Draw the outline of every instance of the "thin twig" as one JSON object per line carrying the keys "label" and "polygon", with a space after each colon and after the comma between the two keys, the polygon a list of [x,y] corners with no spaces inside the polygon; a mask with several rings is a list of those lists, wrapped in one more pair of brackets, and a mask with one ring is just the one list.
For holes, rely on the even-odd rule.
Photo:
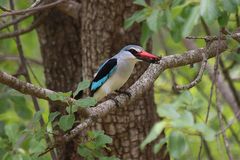
{"label": "thin twig", "polygon": [[7,12],[11,12],[12,11],[2,6],[0,6],[0,10]]}
{"label": "thin twig", "polygon": [[16,30],[13,31],[15,32],[8,33],[0,34],[0,39],[12,38],[13,37],[21,35],[27,33],[31,31],[40,25],[44,19],[48,14],[48,12],[44,12],[40,17],[39,15],[39,18],[33,21],[33,23],[28,27],[24,29]]}
{"label": "thin twig", "polygon": [[[239,117],[240,119],[240,111],[239,111],[235,114],[235,118],[234,118],[228,122],[227,121],[227,120],[223,113],[221,113],[222,115],[222,117],[224,121],[227,125],[227,128],[226,126],[225,130],[230,129],[231,132],[233,136],[236,140],[240,147],[240,141],[237,134],[232,127],[232,123],[234,123],[234,120],[238,120]],[[201,87],[197,86],[196,85],[198,92],[199,90],[199,92],[203,97],[203,99],[204,97],[207,101],[209,97],[208,96],[203,90]],[[186,79],[187,80],[189,79],[187,75],[181,72],[180,71],[180,75]],[[219,135],[221,131],[220,131],[215,135],[217,136]],[[219,81],[218,80],[218,85],[222,84]],[[213,101],[212,105],[215,106],[216,105]],[[214,106],[213,108],[213,109],[217,110]]]}
{"label": "thin twig", "polygon": [[219,60],[220,64],[220,65],[222,69],[223,74],[225,78],[229,85],[230,89],[231,89],[236,102],[237,102],[239,108],[240,106],[240,102],[238,94],[236,89],[233,83],[229,73],[227,69],[225,68],[224,63],[222,60],[222,59]]}
{"label": "thin twig", "polygon": [[27,60],[26,63],[30,71],[37,83],[40,87],[44,87],[43,86],[37,77],[33,70],[31,66],[28,62]]}
{"label": "thin twig", "polygon": [[14,19],[14,20],[4,23],[0,25],[0,30],[1,30],[10,26],[18,23],[31,16],[36,12],[31,12],[33,13],[27,13],[27,14]]}
{"label": "thin twig", "polygon": [[[207,110],[205,119],[205,123],[209,122],[208,121],[210,111],[210,107],[212,103],[213,90],[214,88],[215,78],[213,78],[210,91],[210,97],[209,95]],[[201,160],[201,153],[203,145],[203,139],[201,136],[201,142],[199,151],[198,156],[198,160]]]}
{"label": "thin twig", "polygon": [[176,85],[175,84],[174,89],[179,90],[184,90],[189,89],[198,84],[201,80],[205,69],[207,64],[207,58],[205,53],[202,53],[203,58],[202,59],[201,68],[200,66],[199,72],[196,78],[197,79],[195,79],[191,82],[189,84],[183,85],[179,86],[181,85]]}
{"label": "thin twig", "polygon": [[[19,56],[11,55],[0,55],[0,62],[5,61],[15,61],[20,62],[20,60]],[[26,58],[26,61],[32,64],[40,65],[41,67],[42,63],[40,60],[39,60],[31,58]],[[0,53],[0,54],[4,54],[2,53]]]}
{"label": "thin twig", "polygon": [[[214,75],[212,82],[210,92],[210,96],[208,100],[207,112],[206,115],[205,119],[205,123],[207,123],[209,115],[210,109],[210,107],[212,103],[212,99],[214,86],[215,81],[215,77]],[[209,36],[211,35],[211,33],[210,29],[207,25],[202,17],[201,18],[201,22],[206,34]],[[198,160],[201,160],[201,156],[203,144],[203,137],[201,137],[200,147],[199,149],[198,156]],[[206,38],[205,41],[206,42],[207,42]],[[208,46],[208,43],[207,44]]]}
{"label": "thin twig", "polygon": [[[27,82],[30,83],[31,83],[30,75],[29,74],[27,69],[26,60],[24,54],[24,53],[21,42],[20,38],[17,34],[15,41],[16,39],[16,43],[19,55],[20,56],[21,64],[23,67],[25,72],[24,76]],[[34,106],[34,108],[36,112],[40,111],[40,108],[37,100],[36,97],[32,96],[31,96]],[[46,136],[46,140],[49,145],[51,145],[51,140],[49,136],[47,134]],[[13,0],[10,0],[10,7],[13,11],[14,9],[14,4]],[[44,121],[42,116],[40,116],[40,125],[43,126],[44,126]],[[52,159],[55,160],[56,160],[56,156],[54,152],[51,152]],[[14,24],[14,31],[17,31],[18,29],[18,25],[16,24]],[[15,18],[14,14],[12,17],[13,21]],[[27,137],[25,136],[24,136],[25,138]]]}
{"label": "thin twig", "polygon": [[[159,37],[161,45],[163,48],[165,52],[165,55],[169,55],[170,51],[169,53],[169,48],[168,48],[166,43],[165,40],[164,33],[163,35],[162,30],[159,34]],[[179,91],[174,89],[174,85],[175,87],[177,85],[176,80],[175,74],[174,74],[173,70],[170,70],[170,72],[172,83],[172,90],[175,94],[179,94],[180,92]]]}
{"label": "thin twig", "polygon": [[[223,97],[229,105],[233,108],[239,108],[233,106],[237,106],[235,102],[231,100],[234,100],[234,98],[230,92],[230,94],[226,92],[230,91],[228,85],[227,87],[223,81],[223,77],[219,75],[218,80],[218,89],[220,90]],[[238,144],[240,147],[240,141],[237,134],[234,130],[232,126],[227,122],[227,118],[225,117],[223,113],[222,112],[222,116],[224,121],[229,127],[230,131]],[[192,41],[187,40],[189,41],[184,40],[184,43],[187,49],[195,49],[198,47]],[[209,97],[208,96],[203,90],[201,87],[197,86],[196,86],[198,91],[199,91],[202,96],[203,96],[207,101]],[[188,80],[189,78],[187,74],[184,73],[186,72],[180,72],[181,76]],[[240,117],[239,115],[238,117],[239,109],[235,114],[236,119],[239,119]],[[209,71],[210,77],[214,77],[215,76],[211,76],[212,71],[211,73],[210,67],[207,67]],[[214,101],[212,105],[215,106],[215,105]],[[212,108],[216,110],[216,108],[214,107]]]}
{"label": "thin twig", "polygon": [[[232,126],[231,124],[229,128],[233,136],[238,144],[239,148],[240,146],[240,138],[239,140],[238,135],[234,130]],[[222,115],[223,119],[226,125],[228,125],[227,119],[224,115],[223,113]],[[236,117],[238,120],[239,117],[240,116]]]}
{"label": "thin twig", "polygon": [[231,38],[237,41],[238,42],[240,42],[240,37],[239,39],[240,33],[230,33],[222,32],[226,35],[221,35],[220,37],[216,36],[206,36],[202,37],[188,36],[184,38],[189,39],[201,39],[207,41],[211,41],[209,42],[214,41],[215,41],[219,39],[224,40],[228,39],[226,38]]}
{"label": "thin twig", "polygon": [[240,117],[240,110],[235,116],[237,117],[232,118],[227,124],[225,128],[224,128],[220,131],[216,133],[216,136],[218,136],[224,132],[228,129],[231,128],[231,127],[237,119],[238,118]]}
{"label": "thin twig", "polygon": [[30,8],[33,8],[38,6],[38,4],[39,6],[41,2],[42,4],[42,0],[36,0],[31,6]]}
{"label": "thin twig", "polygon": [[[217,79],[218,81],[218,73],[219,75],[218,69],[218,65],[220,62],[219,48],[218,50],[217,48],[217,53],[215,66],[217,67],[215,67],[216,73],[216,84],[215,82],[216,88],[216,99],[217,113],[220,125],[221,128],[224,141],[224,143],[228,157],[229,160],[232,160],[233,159],[230,151],[229,144],[226,134],[224,130],[224,124],[222,120],[221,111],[221,106],[219,98],[219,94]],[[220,39],[219,40],[220,42]]]}
{"label": "thin twig", "polygon": [[52,8],[59,4],[64,2],[65,1],[67,0],[58,0],[58,1],[44,5],[36,7],[25,9],[24,10],[12,11],[11,12],[0,15],[0,17],[4,17],[8,16],[15,15],[25,14],[31,12],[35,12],[43,10]]}
{"label": "thin twig", "polygon": [[224,126],[224,124],[222,120],[220,102],[218,93],[218,89],[216,89],[216,97],[217,111],[218,109],[217,113],[221,129],[221,134],[223,135],[224,145],[225,146],[228,157],[229,160],[232,160],[233,159],[231,154],[230,149],[229,142],[225,132],[226,130]]}
{"label": "thin twig", "polygon": [[206,140],[204,139],[203,138],[203,143],[207,156],[209,160],[214,160],[214,159],[209,146],[208,145]]}
{"label": "thin twig", "polygon": [[63,137],[59,139],[62,141],[57,141],[52,145],[46,148],[45,151],[44,151],[37,156],[39,157],[44,155],[55,148],[60,147],[62,145],[63,145],[71,140],[76,136],[84,129],[90,126],[96,119],[96,118],[97,117],[93,116],[91,117],[90,117],[85,120],[78,125],[68,133],[62,136]]}

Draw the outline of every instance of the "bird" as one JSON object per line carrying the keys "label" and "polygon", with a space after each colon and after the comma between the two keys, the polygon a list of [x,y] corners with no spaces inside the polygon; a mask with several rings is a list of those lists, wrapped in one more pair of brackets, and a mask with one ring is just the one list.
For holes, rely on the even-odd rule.
{"label": "bird", "polygon": [[115,91],[119,91],[120,93],[128,93],[123,91],[121,92],[119,90],[126,82],[129,78],[133,71],[135,64],[140,61],[145,61],[149,63],[157,63],[161,58],[161,57],[151,54],[145,51],[141,46],[135,45],[128,45],[124,47],[118,52],[118,53],[109,59],[104,62],[98,69],[94,76],[89,88],[90,92],[90,97],[94,97],[95,98],[97,102],[101,100],[108,95],[114,92]]}

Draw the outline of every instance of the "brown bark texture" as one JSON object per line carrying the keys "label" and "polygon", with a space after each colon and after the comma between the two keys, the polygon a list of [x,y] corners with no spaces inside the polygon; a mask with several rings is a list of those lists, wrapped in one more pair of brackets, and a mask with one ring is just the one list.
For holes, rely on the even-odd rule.
{"label": "brown bark texture", "polygon": [[[114,55],[124,46],[128,44],[138,44],[140,36],[140,28],[137,24],[130,30],[124,30],[123,25],[124,20],[138,9],[132,3],[132,1],[124,0],[120,1],[116,0],[88,0],[79,2],[81,6],[79,19],[74,19],[56,10],[52,10],[49,15],[45,20],[43,25],[38,28],[38,33],[44,65],[47,88],[57,91],[69,91],[75,88],[78,82],[84,79],[91,79],[98,66],[106,59]],[[113,142],[110,146],[111,150],[106,153],[109,155],[114,155],[121,159],[151,160],[160,158],[155,157],[152,151],[152,147],[149,145],[141,152],[139,148],[141,143],[148,134],[151,127],[156,120],[153,93],[153,88],[143,94],[137,101],[111,112],[103,118],[98,120],[92,127],[94,129],[103,129],[105,133],[113,138]],[[77,154],[77,138],[64,146],[57,148],[59,159],[71,160],[80,158]],[[148,65],[144,63],[136,65],[133,75],[124,87],[125,89],[133,83],[146,69]],[[51,111],[60,111],[64,114],[64,108],[52,104]]]}

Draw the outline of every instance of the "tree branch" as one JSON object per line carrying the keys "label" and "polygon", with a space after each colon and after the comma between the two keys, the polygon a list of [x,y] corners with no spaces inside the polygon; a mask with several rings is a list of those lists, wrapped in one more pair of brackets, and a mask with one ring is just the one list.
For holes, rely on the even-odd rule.
{"label": "tree branch", "polygon": [[[206,48],[202,48],[194,50],[191,50],[180,55],[172,55],[164,57],[160,60],[159,64],[152,64],[147,70],[140,78],[140,79],[133,84],[128,90],[132,96],[130,101],[134,100],[152,86],[155,80],[163,71],[167,69],[186,65],[191,64],[202,61],[202,53],[206,53],[209,59],[216,56],[216,51],[218,43],[214,41],[209,47],[208,54]],[[24,94],[32,95],[33,96],[50,101],[47,95],[55,92],[50,90],[35,86],[32,84],[21,81],[10,75],[0,70],[0,82]],[[82,109],[83,113],[87,114],[89,116],[95,116],[100,117],[106,115],[108,112],[116,107],[114,101],[108,100],[100,104],[95,107],[84,109]],[[119,101],[120,105],[123,105],[129,102],[128,96],[120,95],[115,98]],[[226,41],[220,41],[219,48],[220,53],[224,52],[227,48]],[[57,102],[58,104],[65,105],[71,103],[76,100],[70,98],[65,102]]]}
{"label": "tree branch", "polygon": [[10,12],[0,15],[0,18],[3,17],[14,15],[26,14],[27,13],[31,12],[35,12],[43,10],[52,8],[59,4],[64,2],[65,1],[67,0],[58,0],[58,1],[43,5],[42,5],[35,7],[29,8],[22,10],[14,11],[14,10]]}
{"label": "tree branch", "polygon": [[[119,106],[123,106],[128,103],[135,100],[140,97],[142,93],[150,88],[159,75],[165,70],[169,68],[177,67],[186,65],[191,64],[202,61],[202,53],[206,53],[208,58],[216,56],[216,50],[219,46],[219,53],[224,52],[227,48],[226,41],[220,41],[220,43],[214,42],[210,45],[207,52],[207,48],[202,48],[194,50],[189,51],[184,54],[178,55],[172,55],[164,57],[160,60],[159,64],[152,64],[147,70],[127,91],[132,95],[130,101],[127,95],[121,94],[114,98],[119,102]],[[34,85],[21,81],[1,71],[0,72],[0,83],[2,83],[21,92],[21,93],[26,94],[32,95],[42,99],[50,100],[47,95],[48,94],[54,93],[54,91],[34,86]],[[99,104],[95,107],[84,109],[81,110],[90,117],[85,120],[85,121],[74,128],[70,134],[66,134],[63,139],[68,141],[78,134],[81,130],[92,124],[93,120],[91,117],[95,118],[104,116],[112,110],[117,108],[115,102],[108,100]],[[74,99],[69,98],[68,103],[74,102]],[[68,102],[59,102],[62,104],[66,105]]]}
{"label": "tree branch", "polygon": [[[16,62],[20,63],[20,59],[19,56],[11,55],[7,55],[5,54],[4,56],[3,53],[0,53],[1,54],[3,55],[1,55],[0,56],[0,62],[5,61],[18,61]],[[40,60],[39,60],[31,58],[26,58],[27,61],[32,64],[40,65],[41,67],[42,63]]]}
{"label": "tree branch", "polygon": [[[224,79],[221,74],[220,74],[218,78],[218,86],[220,91],[222,95],[222,96],[231,107],[234,112],[234,113],[236,116],[239,110],[239,107],[228,84],[224,81]],[[193,41],[185,38],[183,42],[187,49],[188,48],[190,50],[197,49],[197,47],[193,42]],[[214,77],[214,72],[212,68],[213,68],[212,66],[208,64],[206,68],[209,74],[210,79],[214,80],[213,79]],[[240,119],[239,117],[238,119]]]}
{"label": "tree branch", "polygon": [[[55,3],[56,8],[67,15],[71,16],[72,18],[77,19],[79,18],[79,12],[81,7],[80,3],[78,3],[72,0],[67,0],[69,1],[64,1],[60,3],[54,2],[58,4],[56,5]],[[33,10],[30,12],[28,12],[21,16],[20,16],[14,20],[4,23],[0,25],[0,30],[1,30],[11,25],[18,23],[31,16],[39,12],[37,11],[39,10]],[[44,5],[45,4],[40,4],[40,2],[36,4],[40,6]],[[45,7],[47,5],[46,3]],[[38,2],[37,0],[36,2]],[[35,4],[34,6],[36,6]],[[32,8],[34,8],[33,6]]]}
{"label": "tree branch", "polygon": [[[24,34],[33,30],[41,24],[44,19],[48,14],[47,10],[46,12],[43,13],[38,19],[34,20],[32,24],[28,27],[24,29],[22,29],[14,30],[14,32],[8,33],[0,34],[0,39],[3,39],[10,38]],[[14,25],[16,25],[15,23]]]}
{"label": "tree branch", "polygon": [[81,4],[77,2],[72,0],[68,0],[67,2],[62,3],[57,6],[57,9],[64,13],[65,14],[77,20],[79,19],[79,13],[81,6]]}
{"label": "tree branch", "polygon": [[179,86],[181,85],[175,85],[173,86],[174,90],[184,90],[189,89],[193,87],[198,84],[201,80],[207,64],[207,58],[205,54],[205,53],[202,54],[203,58],[202,63],[197,76],[194,80],[189,83],[190,84],[183,85]]}
{"label": "tree branch", "polygon": [[[227,48],[226,41],[215,42],[215,41],[210,44],[209,48],[202,48],[194,50],[191,50],[181,55],[172,55],[164,57],[160,60],[159,64],[151,64],[147,70],[127,91],[132,95],[130,101],[128,96],[124,94],[120,94],[114,98],[119,102],[119,106],[123,106],[130,102],[134,101],[142,95],[146,90],[150,89],[154,82],[163,71],[167,69],[186,65],[195,63],[203,60],[202,54],[205,53],[209,59],[216,56],[216,51],[219,46],[219,53],[224,52]],[[56,142],[52,147],[48,148],[45,152],[39,155],[42,155],[54,148],[69,141],[77,135],[84,129],[91,125],[94,121],[94,120],[98,118],[103,117],[111,111],[117,108],[116,103],[110,99],[97,105],[96,107],[88,108],[86,110],[89,114],[90,117],[78,125],[68,133],[62,137],[60,142]],[[0,81],[1,83],[1,76]]]}

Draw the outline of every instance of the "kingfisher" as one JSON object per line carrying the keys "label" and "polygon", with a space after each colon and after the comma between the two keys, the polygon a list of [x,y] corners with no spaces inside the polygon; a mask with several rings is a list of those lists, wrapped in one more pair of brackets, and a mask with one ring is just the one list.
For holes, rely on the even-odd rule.
{"label": "kingfisher", "polygon": [[135,64],[140,61],[145,61],[151,63],[157,63],[161,58],[161,57],[151,54],[147,52],[141,47],[137,45],[128,45],[123,48],[114,56],[104,62],[98,69],[94,76],[89,88],[90,92],[90,96],[95,98],[98,101],[117,90],[121,93],[124,93],[124,91],[119,91],[119,90],[126,82],[129,78],[133,71]]}

